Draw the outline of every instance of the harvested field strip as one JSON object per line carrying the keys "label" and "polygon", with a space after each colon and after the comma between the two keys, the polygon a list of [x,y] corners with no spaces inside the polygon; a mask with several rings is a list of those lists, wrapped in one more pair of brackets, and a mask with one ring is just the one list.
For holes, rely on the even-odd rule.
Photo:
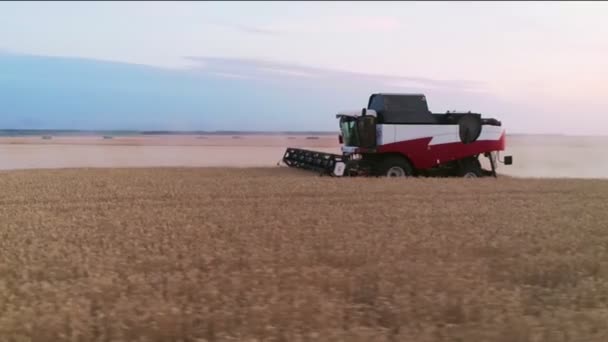
{"label": "harvested field strip", "polygon": [[116,169],[12,171],[0,173],[0,336],[6,341],[225,341],[232,340],[423,341],[608,341],[608,181],[584,180],[466,179],[338,179],[282,168],[268,169]]}

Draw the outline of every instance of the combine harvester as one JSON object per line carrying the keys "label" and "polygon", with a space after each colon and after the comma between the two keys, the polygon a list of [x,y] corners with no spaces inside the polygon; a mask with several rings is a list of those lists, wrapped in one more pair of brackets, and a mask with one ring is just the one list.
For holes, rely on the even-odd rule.
{"label": "combine harvester", "polygon": [[[339,118],[341,155],[288,147],[282,160],[287,166],[315,171],[333,176],[376,176],[399,177],[424,176],[452,176],[469,178],[488,176],[496,177],[497,162],[507,165],[512,165],[512,156],[505,156],[503,161],[499,160],[499,153],[505,149],[505,131],[501,126],[501,122],[492,118],[482,118],[480,114],[468,112],[447,112],[443,114],[430,113],[424,94],[372,94],[369,99],[368,106],[360,111],[340,113],[335,117]],[[489,159],[491,170],[483,169],[479,159],[480,154]]]}

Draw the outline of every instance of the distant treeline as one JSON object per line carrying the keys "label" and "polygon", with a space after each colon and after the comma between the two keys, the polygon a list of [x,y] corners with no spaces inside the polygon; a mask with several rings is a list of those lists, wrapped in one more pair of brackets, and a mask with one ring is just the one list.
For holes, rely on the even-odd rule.
{"label": "distant treeline", "polygon": [[229,135],[233,136],[244,135],[334,135],[338,132],[316,131],[277,131],[273,132],[255,131],[159,131],[111,131],[99,130],[101,131],[89,130],[62,130],[30,129],[26,130],[20,129],[0,129],[0,136],[61,136],[121,136],[144,135]]}
{"label": "distant treeline", "polygon": [[98,136],[127,135],[136,135],[140,133],[136,131],[98,131],[76,130],[59,130],[37,129],[30,129],[26,130],[18,129],[0,129],[0,136],[69,136]]}
{"label": "distant treeline", "polygon": [[140,134],[147,135],[229,135],[233,136],[244,135],[332,135],[337,134],[337,132],[317,131],[141,131]]}

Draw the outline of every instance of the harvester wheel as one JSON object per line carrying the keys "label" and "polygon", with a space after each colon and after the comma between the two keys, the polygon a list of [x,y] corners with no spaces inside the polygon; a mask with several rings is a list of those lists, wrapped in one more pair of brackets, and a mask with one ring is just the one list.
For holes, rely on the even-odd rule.
{"label": "harvester wheel", "polygon": [[480,117],[469,114],[462,117],[459,121],[459,132],[460,138],[462,143],[467,144],[471,143],[477,140],[481,133],[482,129],[482,125]]}
{"label": "harvester wheel", "polygon": [[381,164],[380,171],[380,175],[388,177],[410,177],[414,174],[412,165],[404,158],[395,156],[391,156],[383,160]]}
{"label": "harvester wheel", "polygon": [[483,172],[481,164],[477,158],[469,158],[461,161],[460,165],[459,176],[466,178],[477,178],[483,176]]}

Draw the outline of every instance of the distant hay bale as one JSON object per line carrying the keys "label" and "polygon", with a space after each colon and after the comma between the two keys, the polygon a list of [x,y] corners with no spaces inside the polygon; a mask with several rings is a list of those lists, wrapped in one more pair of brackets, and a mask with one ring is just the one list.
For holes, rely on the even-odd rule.
{"label": "distant hay bale", "polygon": [[52,136],[44,135],[46,136],[42,136],[42,139],[45,140],[51,140],[52,138]]}
{"label": "distant hay bale", "polygon": [[310,136],[305,138],[308,140],[317,140],[320,138],[317,136]]}
{"label": "distant hay bale", "polygon": [[109,140],[114,138],[111,136],[103,136],[104,141],[105,140]]}
{"label": "distant hay bale", "polygon": [[197,139],[208,139],[208,137],[206,136],[198,136]]}

